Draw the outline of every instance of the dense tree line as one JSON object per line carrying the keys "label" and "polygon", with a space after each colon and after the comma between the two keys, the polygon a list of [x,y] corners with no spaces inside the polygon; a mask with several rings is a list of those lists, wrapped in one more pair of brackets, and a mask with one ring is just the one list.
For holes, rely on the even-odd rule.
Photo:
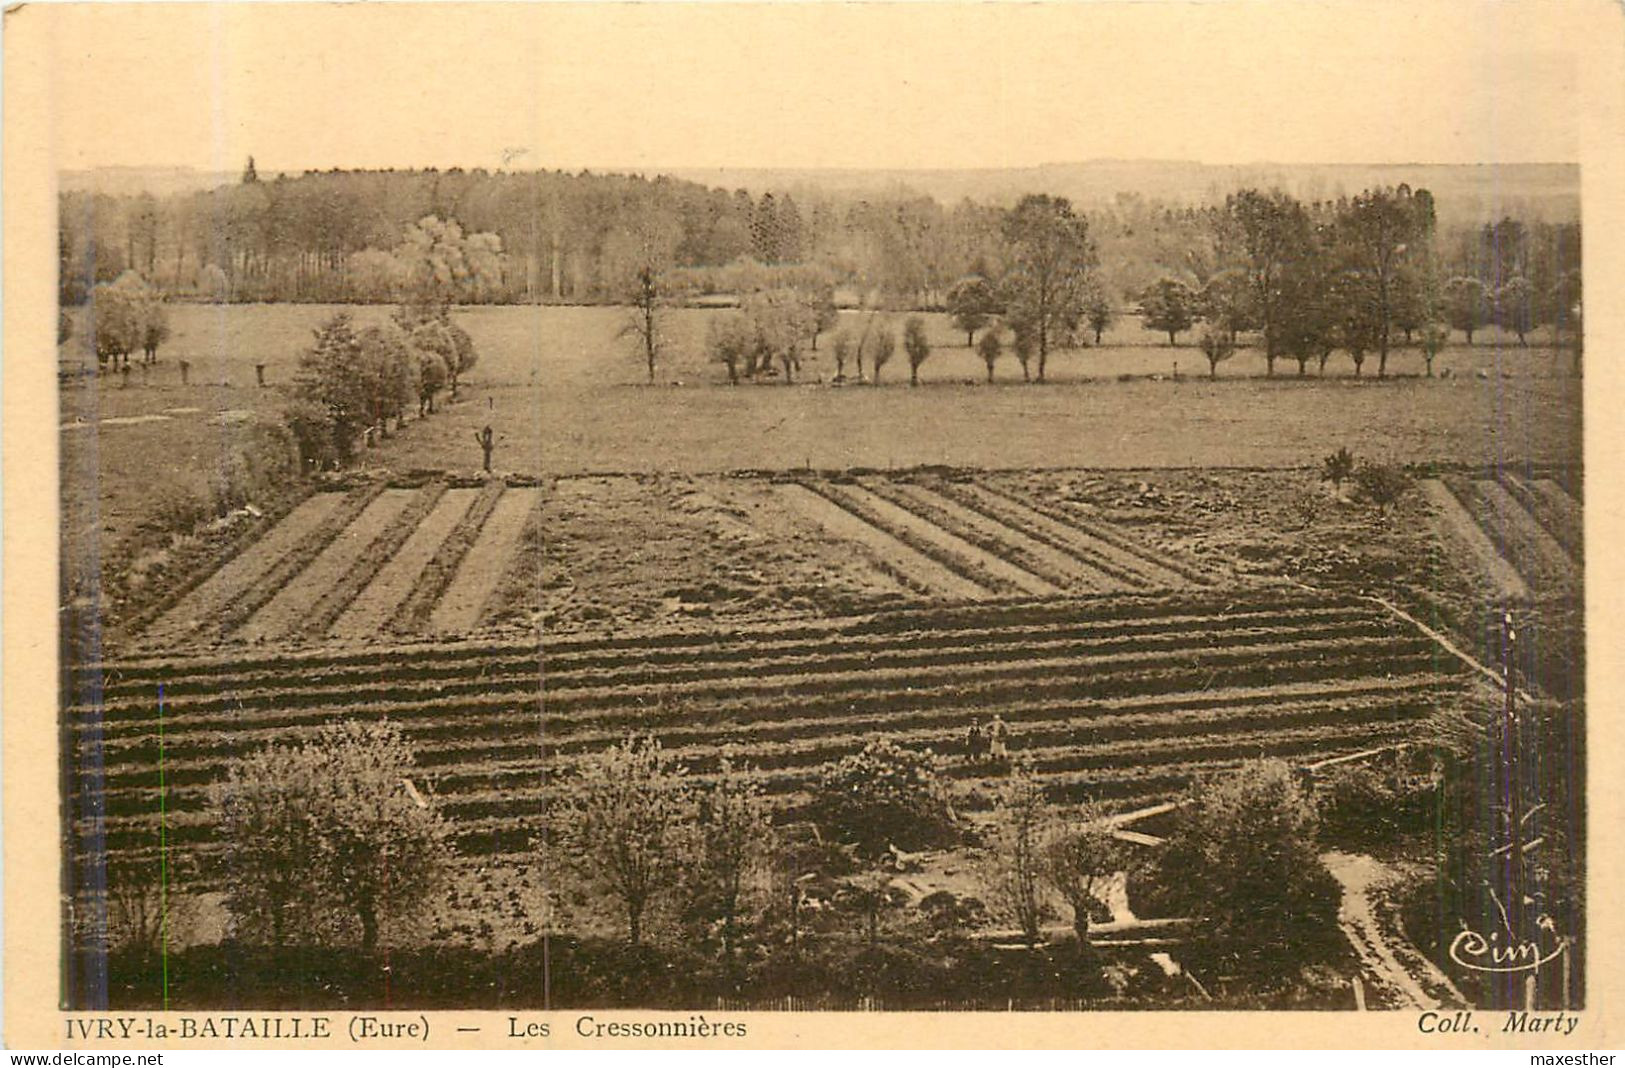
{"label": "dense tree line", "polygon": [[[901,189],[872,197],[819,191],[729,191],[664,177],[471,170],[329,171],[265,180],[249,167],[236,185],[165,197],[64,193],[59,202],[60,297],[64,305],[82,304],[96,284],[133,270],[164,294],[233,301],[392,302],[399,284],[387,259],[418,220],[434,216],[482,238],[481,267],[455,293],[463,302],[625,302],[628,281],[651,250],[695,292],[733,293],[730,264],[815,267],[848,289],[914,309],[941,308],[957,281],[1007,270],[1009,210],[967,200],[948,206]],[[1075,209],[1093,248],[1096,320],[1130,304],[1164,278],[1199,293],[1237,287],[1236,271],[1259,250],[1244,247],[1234,203],[1170,206],[1126,192],[1109,204]],[[1462,293],[1460,321],[1482,325],[1497,313],[1514,324],[1541,317],[1539,306],[1579,265],[1579,224],[1506,218],[1432,234],[1429,242],[1437,283],[1473,278],[1487,293],[1482,312]],[[1312,227],[1355,208],[1357,197],[1302,204]],[[1518,278],[1527,282],[1533,300],[1520,302]]]}
{"label": "dense tree line", "polygon": [[909,302],[930,302],[973,261],[977,246],[996,224],[996,212],[968,203],[947,211],[930,198],[901,192],[884,198],[852,200],[819,194],[729,192],[669,178],[553,172],[506,173],[455,168],[443,171],[328,171],[264,180],[250,168],[238,184],[164,198],[72,192],[59,197],[60,299],[67,306],[83,302],[93,286],[132,269],[167,293],[237,301],[384,302],[395,298],[372,253],[393,250],[406,229],[425,216],[455,221],[465,232],[491,235],[491,270],[458,296],[469,302],[618,302],[625,299],[624,283],[651,234],[675,268],[720,268],[744,259],[770,266],[813,263],[908,295]]}
{"label": "dense tree line", "polygon": [[405,305],[385,324],[358,328],[349,312],[339,312],[316,329],[313,346],[302,355],[293,395],[284,413],[284,421],[293,433],[305,467],[318,469],[346,465],[353,460],[358,444],[388,437],[392,424],[398,428],[412,415],[421,418],[434,414],[437,397],[448,389],[455,398],[458,376],[473,366],[477,356],[467,333],[451,320],[444,306]]}

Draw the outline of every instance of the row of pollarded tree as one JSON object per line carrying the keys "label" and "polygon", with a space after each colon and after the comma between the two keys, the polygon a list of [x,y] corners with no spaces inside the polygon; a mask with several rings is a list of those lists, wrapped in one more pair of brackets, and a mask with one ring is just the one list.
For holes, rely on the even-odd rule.
{"label": "row of pollarded tree", "polygon": [[[1025,369],[1036,366],[1036,381],[1044,382],[1050,352],[1066,346],[1087,311],[1109,316],[1109,305],[1093,272],[1094,256],[1086,222],[1065,198],[1031,195],[1000,216],[1004,267],[997,286],[984,282],[987,294],[997,293],[998,313],[1016,330],[1015,350]],[[793,286],[781,286],[745,295],[739,311],[715,323],[707,342],[711,358],[727,367],[731,383],[772,373],[791,383],[805,344],[816,344],[817,335],[835,321],[834,299]],[[853,359],[859,380],[878,381],[881,370],[897,351],[897,339],[890,326],[877,320],[887,295],[877,290],[877,299],[861,331],[839,333],[833,342],[839,380],[844,380],[846,359]],[[658,352],[652,340],[659,333],[653,323],[663,297],[657,285],[647,283],[634,297],[650,326],[640,332],[652,379]],[[931,354],[923,320],[916,316],[904,323],[903,348],[911,367],[911,383],[917,384],[919,368]],[[863,366],[866,357],[874,375],[868,379]]]}
{"label": "row of pollarded tree", "polygon": [[354,457],[358,442],[388,437],[392,421],[398,429],[415,405],[418,418],[434,414],[436,398],[445,390],[455,399],[461,376],[476,364],[477,354],[469,334],[452,321],[447,306],[435,303],[402,304],[388,323],[358,329],[348,311],[334,315],[315,331],[314,345],[301,356],[294,394],[283,416],[299,445],[302,463],[308,470],[347,465]]}
{"label": "row of pollarded tree", "polygon": [[[1322,372],[1333,351],[1347,351],[1359,375],[1369,353],[1378,356],[1378,377],[1384,376],[1398,333],[1418,340],[1429,372],[1451,329],[1461,330],[1470,344],[1476,329],[1494,322],[1526,342],[1528,332],[1545,323],[1580,354],[1581,275],[1577,268],[1563,272],[1543,291],[1511,265],[1494,289],[1475,276],[1447,276],[1434,244],[1434,203],[1427,191],[1402,186],[1369,190],[1353,198],[1307,206],[1287,193],[1243,189],[1208,217],[1216,255],[1199,288],[1172,276],[1154,283],[1141,294],[1139,310],[1144,328],[1168,334],[1169,344],[1201,321],[1206,327],[1199,343],[1212,372],[1235,352],[1242,332],[1255,332],[1271,376],[1279,358],[1296,360],[1300,375],[1316,360]],[[1027,198],[1007,219],[1007,233],[1016,252],[1003,274],[966,277],[949,292],[949,311],[970,340],[976,330],[1004,323],[1014,332],[1016,353],[1037,349],[1041,382],[1046,341],[1072,339],[1087,324],[1097,340],[1113,314],[1090,275],[1086,231],[1058,210],[1039,211],[1039,198]]]}
{"label": "row of pollarded tree", "polygon": [[[815,345],[821,321],[816,310],[794,290],[778,289],[751,295],[738,312],[725,313],[711,322],[706,343],[711,360],[725,365],[730,385],[780,376],[785,384],[794,384],[794,376],[801,368],[805,346]],[[861,330],[838,329],[831,338],[830,351],[836,367],[834,382],[858,381],[879,384],[883,370],[898,352],[898,336],[890,322],[869,314]],[[933,352],[922,316],[908,316],[902,331],[902,350],[909,365],[911,385],[918,385],[920,368]],[[849,363],[856,373],[852,379],[847,376]]]}
{"label": "row of pollarded tree", "polygon": [[[1492,320],[1524,339],[1538,325],[1549,324],[1580,359],[1581,278],[1578,268],[1565,271],[1544,291],[1520,274],[1508,274],[1493,290],[1477,277],[1447,277],[1435,246],[1432,195],[1403,185],[1309,207],[1283,191],[1242,190],[1208,216],[1215,256],[1199,289],[1178,278],[1164,278],[1143,293],[1139,310],[1146,328],[1168,333],[1170,344],[1199,321],[1206,325],[1199,344],[1212,374],[1236,352],[1244,334],[1254,334],[1271,376],[1279,359],[1296,360],[1301,375],[1317,360],[1322,374],[1332,353],[1344,350],[1360,375],[1369,355],[1377,356],[1377,376],[1384,377],[1399,335],[1419,344],[1429,375],[1453,328],[1468,335]],[[1091,330],[1097,343],[1115,314],[1097,265],[1087,221],[1063,198],[1032,194],[1002,214],[999,263],[983,262],[948,292],[948,311],[987,364],[989,377],[1005,346],[1004,331],[1026,379],[1044,383],[1051,352],[1077,345]],[[713,328],[710,355],[728,368],[730,383],[771,372],[791,382],[804,344],[834,319],[820,316],[816,298],[791,284],[748,295],[740,311]],[[836,345],[837,378],[844,378],[843,356],[850,355],[882,366],[896,347],[887,327],[863,332]],[[648,271],[636,300],[648,327],[640,333],[653,382],[661,291],[657,275]],[[922,335],[909,353],[915,382],[919,364],[930,353]]]}

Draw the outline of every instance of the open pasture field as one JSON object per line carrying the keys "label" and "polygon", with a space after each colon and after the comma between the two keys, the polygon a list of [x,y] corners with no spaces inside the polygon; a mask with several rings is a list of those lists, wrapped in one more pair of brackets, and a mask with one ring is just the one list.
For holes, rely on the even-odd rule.
{"label": "open pasture field", "polygon": [[[994,467],[1297,466],[1340,444],[1402,460],[1577,462],[1581,389],[1563,354],[1539,342],[1526,350],[1485,331],[1476,346],[1451,345],[1436,363],[1450,378],[1374,381],[1375,356],[1358,382],[1345,356],[1334,356],[1327,378],[1298,379],[1290,361],[1278,362],[1276,380],[1264,380],[1261,355],[1244,349],[1211,381],[1195,347],[1165,348],[1133,318],[1115,325],[1103,345],[1052,355],[1047,388],[1021,387],[1016,362],[1006,356],[990,389],[982,365],[944,315],[927,316],[935,346],[919,389],[909,389],[902,355],[885,368],[882,389],[820,386],[834,375],[826,342],[810,357],[795,388],[772,382],[727,389],[721,369],[703,360],[705,324],[721,311],[685,310],[671,314],[670,353],[654,387],[644,386],[644,368],[618,331],[627,313],[616,308],[485,306],[457,313],[481,353],[460,406],[412,431],[378,457],[391,467],[455,468],[479,460],[469,435],[489,422],[505,437],[497,459],[510,471],[557,474],[585,471],[894,466],[940,463]],[[312,305],[174,306],[174,334],[148,384],[121,389],[113,376],[74,383],[62,389],[63,422],[166,416],[150,426],[197,423],[222,411],[277,409],[313,328],[337,308]],[[82,450],[86,438],[128,433],[129,423],[63,430],[65,451]],[[1422,359],[1413,349],[1391,356],[1392,376],[1418,376]],[[352,308],[359,322],[382,319],[388,308]],[[272,389],[254,388],[254,364],[264,362]],[[192,387],[180,387],[177,360],[191,361]],[[64,345],[63,361],[80,361],[78,336]],[[865,316],[844,314],[855,331]],[[132,473],[108,468],[110,482]]]}

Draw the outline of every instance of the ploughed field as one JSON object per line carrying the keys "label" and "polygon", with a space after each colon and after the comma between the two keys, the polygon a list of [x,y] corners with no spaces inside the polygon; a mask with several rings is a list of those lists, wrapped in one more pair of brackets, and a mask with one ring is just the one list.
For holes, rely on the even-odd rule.
{"label": "ploughed field", "polygon": [[[1220,572],[1143,542],[1111,523],[1066,515],[1051,504],[978,478],[815,476],[809,473],[645,486],[634,479],[563,479],[544,486],[494,478],[466,485],[435,478],[314,492],[279,517],[265,517],[245,545],[229,545],[215,569],[182,586],[134,626],[138,647],[152,650],[457,638],[498,631],[533,633],[539,620],[549,632],[592,625],[622,591],[605,589],[606,576],[623,575],[657,596],[642,622],[732,614],[746,620],[812,614],[832,615],[917,600],[961,601],[1159,590],[1212,584]],[[685,512],[689,525],[674,530],[665,510]],[[642,524],[632,537],[624,524]]]}
{"label": "ploughed field", "polygon": [[809,798],[821,767],[881,736],[942,754],[960,804],[986,804],[989,767],[956,757],[968,726],[999,711],[1013,727],[1012,748],[1033,762],[1053,797],[1091,795],[1125,807],[1166,797],[1196,775],[1267,754],[1305,763],[1401,741],[1431,712],[1464,699],[1472,683],[1433,642],[1370,601],[1273,587],[1223,590],[1190,586],[1174,591],[990,599],[902,608],[832,620],[635,634],[414,645],[209,658],[146,657],[72,670],[65,721],[73,852],[81,863],[101,854],[156,863],[162,841],[175,879],[210,882],[209,790],[236,756],[331,720],[386,717],[400,726],[418,754],[420,789],[435,791],[465,853],[498,855],[524,853],[541,825],[550,789],[586,755],[637,730],[651,731],[696,776],[713,771],[725,746],[788,814]]}
{"label": "ploughed field", "polygon": [[258,536],[136,624],[142,644],[155,647],[194,647],[199,643],[224,640],[256,644],[464,633],[476,628],[505,579],[524,587],[522,570],[535,564],[520,550],[527,533],[535,540],[542,496],[540,487],[492,479],[470,485],[435,479],[409,486],[377,481],[353,489],[318,491],[302,499],[285,515],[267,520]]}
{"label": "ploughed field", "polygon": [[1521,600],[1548,595],[1576,596],[1583,590],[1583,523],[1577,489],[1558,477],[1563,472],[1524,474],[1504,470],[1475,476],[1461,473],[1423,481],[1421,489],[1434,510],[1433,517],[1442,538],[1482,576],[1500,598]]}

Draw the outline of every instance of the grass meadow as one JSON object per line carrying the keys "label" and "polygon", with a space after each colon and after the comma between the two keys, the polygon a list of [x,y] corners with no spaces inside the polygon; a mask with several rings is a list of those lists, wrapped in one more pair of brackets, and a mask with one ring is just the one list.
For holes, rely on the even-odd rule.
{"label": "grass meadow", "polygon": [[[1108,330],[1102,345],[1052,354],[1046,386],[1023,385],[1015,359],[1006,356],[987,386],[984,366],[944,315],[927,316],[934,349],[913,389],[901,351],[885,369],[881,386],[835,385],[827,334],[792,386],[776,380],[733,387],[703,353],[708,309],[671,312],[667,355],[652,386],[631,341],[618,336],[627,312],[601,307],[481,306],[456,312],[481,354],[459,401],[366,454],[369,467],[471,469],[481,461],[473,433],[489,423],[500,437],[494,464],[502,470],[539,474],[960,465],[993,468],[1291,467],[1309,464],[1338,446],[1396,461],[1574,463],[1581,457],[1581,380],[1542,334],[1527,349],[1489,329],[1473,345],[1452,344],[1435,364],[1450,377],[1423,378],[1420,353],[1404,348],[1391,355],[1388,380],[1376,380],[1374,355],[1358,380],[1346,355],[1335,354],[1324,377],[1297,378],[1295,364],[1281,360],[1274,379],[1265,378],[1261,354],[1244,348],[1209,381],[1201,354],[1187,343],[1172,349],[1130,317]],[[202,483],[250,414],[280,411],[314,327],[338,309],[330,305],[174,305],[171,338],[148,373],[68,376],[60,392],[61,460],[67,529],[114,539],[127,531],[166,483]],[[74,335],[57,353],[63,367],[93,366],[80,308]],[[384,320],[387,306],[351,308],[361,323]],[[191,363],[190,385],[181,386],[178,361]],[[258,363],[266,364],[267,389],[254,384]],[[861,330],[864,317],[848,311],[842,319]]]}

